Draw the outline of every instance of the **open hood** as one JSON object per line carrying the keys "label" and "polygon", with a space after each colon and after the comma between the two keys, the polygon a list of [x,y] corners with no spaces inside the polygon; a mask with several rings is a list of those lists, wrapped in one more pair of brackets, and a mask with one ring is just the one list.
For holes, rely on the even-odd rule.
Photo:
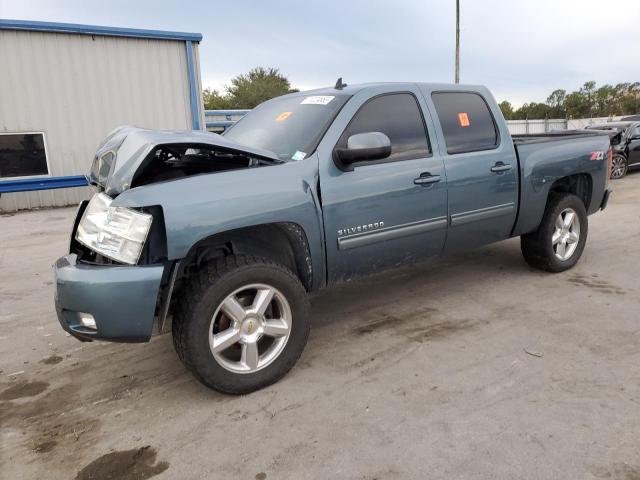
{"label": "open hood", "polygon": [[129,126],[122,126],[110,133],[98,148],[88,178],[91,184],[97,185],[107,194],[113,196],[133,187],[159,181],[172,180],[192,175],[282,163],[275,153],[246,146],[226,139],[219,134],[197,131],[166,131],[150,130]]}

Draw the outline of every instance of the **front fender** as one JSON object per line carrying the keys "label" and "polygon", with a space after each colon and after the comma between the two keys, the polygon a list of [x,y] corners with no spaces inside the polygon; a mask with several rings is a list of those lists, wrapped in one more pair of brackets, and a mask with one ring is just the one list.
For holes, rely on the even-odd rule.
{"label": "front fender", "polygon": [[167,253],[169,261],[184,258],[192,246],[204,239],[227,231],[264,224],[286,222],[296,223],[303,229],[308,239],[314,274],[314,285],[323,284],[321,280],[324,276],[324,235],[320,205],[315,188],[317,181],[317,157],[313,156],[302,161],[264,167],[207,174],[148,185],[125,191],[114,200],[113,206],[142,207],[160,204],[163,210],[167,239]]}

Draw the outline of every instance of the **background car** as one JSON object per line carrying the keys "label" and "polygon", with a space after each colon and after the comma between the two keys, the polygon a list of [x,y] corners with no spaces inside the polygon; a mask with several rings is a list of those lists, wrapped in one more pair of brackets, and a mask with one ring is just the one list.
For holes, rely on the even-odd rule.
{"label": "background car", "polygon": [[619,136],[612,141],[613,149],[613,154],[611,174],[612,179],[622,178],[627,172],[629,168],[640,167],[640,121],[619,121],[591,125],[585,128],[596,130],[615,130],[619,131]]}

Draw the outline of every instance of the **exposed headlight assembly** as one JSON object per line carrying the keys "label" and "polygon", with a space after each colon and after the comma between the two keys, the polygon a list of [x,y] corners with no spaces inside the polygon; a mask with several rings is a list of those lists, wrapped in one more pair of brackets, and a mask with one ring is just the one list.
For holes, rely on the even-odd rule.
{"label": "exposed headlight assembly", "polygon": [[100,185],[104,185],[112,172],[116,157],[115,153],[112,151],[107,151],[107,152],[98,157],[95,158],[91,168],[90,176],[94,181]]}
{"label": "exposed headlight assembly", "polygon": [[102,255],[116,261],[133,265],[137,263],[141,253],[153,219],[150,214],[143,213],[124,207],[111,207],[112,199],[104,194],[100,193],[93,196],[84,212],[77,229],[76,238],[79,242]]}

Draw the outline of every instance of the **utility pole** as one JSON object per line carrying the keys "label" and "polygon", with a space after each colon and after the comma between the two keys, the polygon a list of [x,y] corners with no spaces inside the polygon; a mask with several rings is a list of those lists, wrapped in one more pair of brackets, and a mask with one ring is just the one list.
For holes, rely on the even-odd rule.
{"label": "utility pole", "polygon": [[455,62],[455,84],[459,84],[460,76],[459,77],[460,59],[460,0],[456,0],[456,39]]}

